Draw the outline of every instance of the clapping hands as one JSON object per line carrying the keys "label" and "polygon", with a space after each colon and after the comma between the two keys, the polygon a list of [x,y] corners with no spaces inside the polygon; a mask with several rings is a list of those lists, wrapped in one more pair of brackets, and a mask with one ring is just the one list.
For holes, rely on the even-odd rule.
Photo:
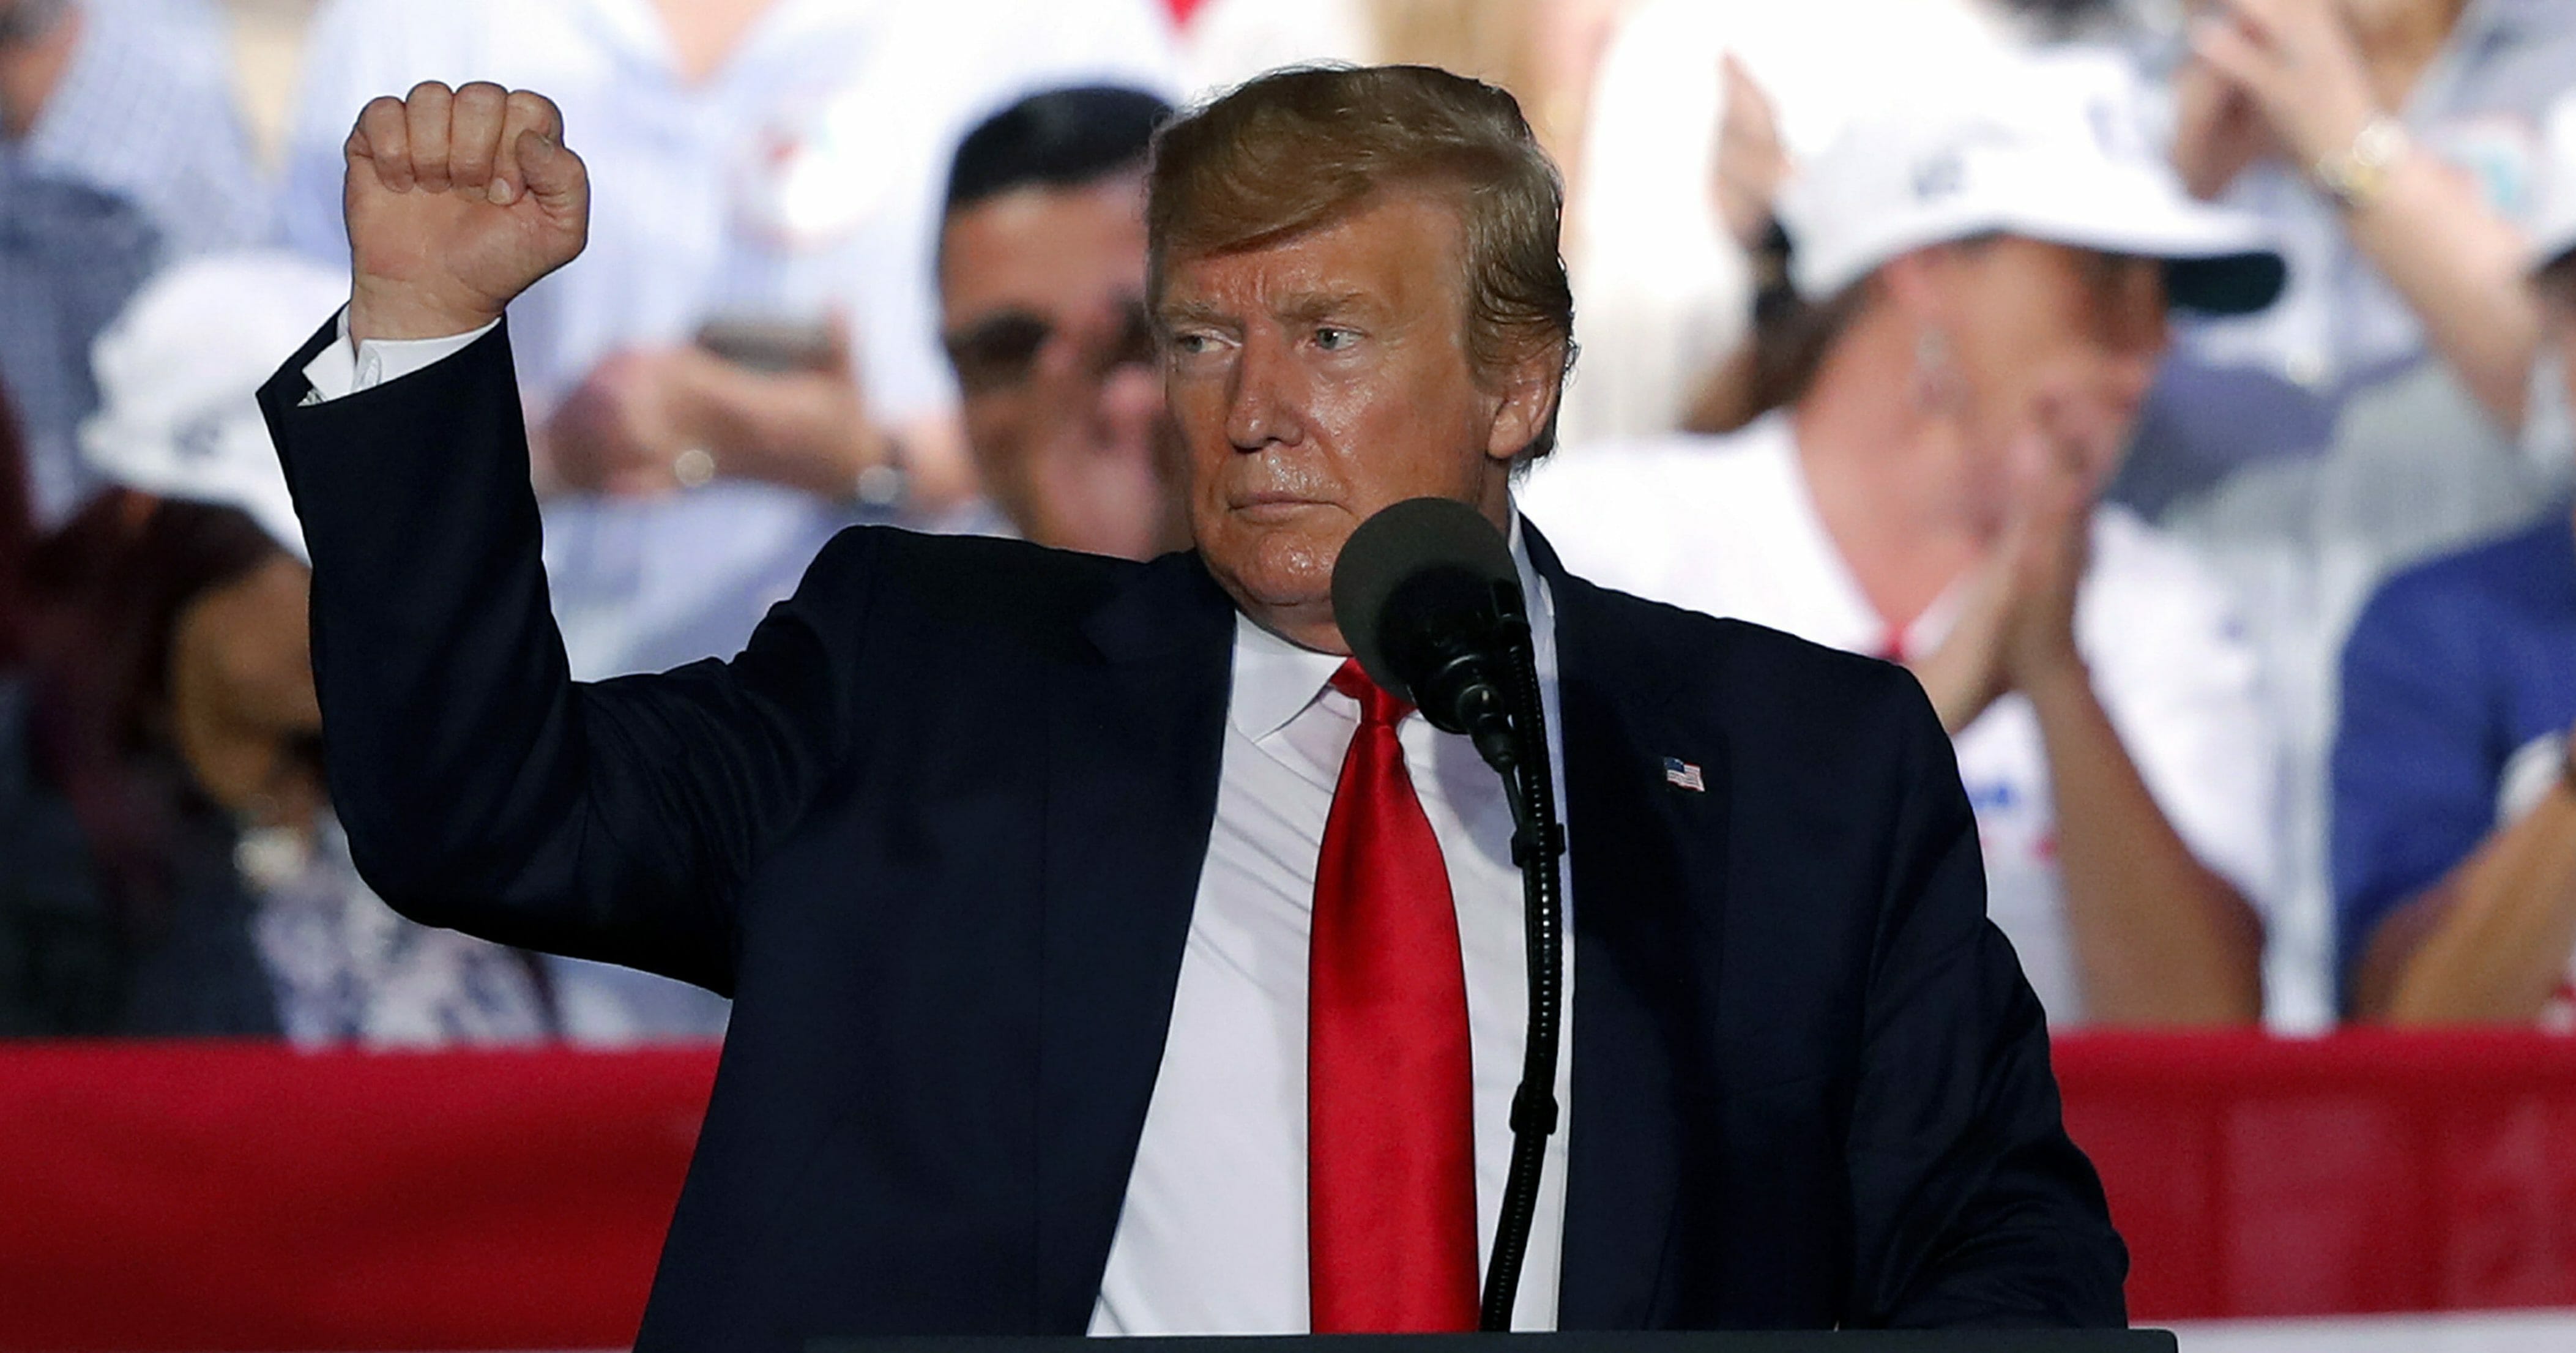
{"label": "clapping hands", "polygon": [[2010,450],[2008,515],[1997,543],[1972,577],[1956,620],[1937,650],[1913,665],[1944,724],[1954,735],[1972,723],[2001,695],[2084,672],[2075,634],[2076,600],[2090,558],[2092,507],[2115,461],[2122,425],[2096,402],[2053,392],[2040,398],[2029,427]]}

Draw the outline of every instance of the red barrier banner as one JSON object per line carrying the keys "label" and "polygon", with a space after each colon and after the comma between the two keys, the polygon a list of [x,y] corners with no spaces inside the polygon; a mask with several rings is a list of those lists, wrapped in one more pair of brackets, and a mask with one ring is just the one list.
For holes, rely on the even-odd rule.
{"label": "red barrier banner", "polygon": [[712,1081],[715,1057],[706,1049],[600,1054],[563,1051],[303,1054],[270,1044],[0,1045],[0,1348],[62,1350],[300,1350],[602,1348],[630,1343]]}
{"label": "red barrier banner", "polygon": [[[715,1068],[711,1050],[301,1054],[269,1044],[0,1044],[0,1350],[320,1350],[605,1348],[631,1340]],[[2058,1042],[2070,1130],[2096,1160],[2134,1257],[2130,1301],[2140,1321],[2576,1306],[2576,1039],[2502,1033],[2275,1041],[2256,1036],[2077,1036]]]}
{"label": "red barrier banner", "polygon": [[2576,1039],[2519,1031],[2429,1034],[2349,1032],[2318,1040],[2274,1040],[2255,1035],[2093,1035],[2059,1039],[2055,1052],[2070,1132],[2103,1173],[2114,1216],[2133,1253],[2130,1307],[2142,1321],[2576,1306]]}

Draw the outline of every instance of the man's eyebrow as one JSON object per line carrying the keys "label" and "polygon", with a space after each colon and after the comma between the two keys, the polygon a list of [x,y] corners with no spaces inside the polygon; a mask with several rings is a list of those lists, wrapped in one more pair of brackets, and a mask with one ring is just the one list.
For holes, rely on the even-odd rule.
{"label": "man's eyebrow", "polygon": [[[1296,326],[1333,318],[1376,314],[1378,300],[1365,290],[1353,289],[1291,293],[1270,307],[1270,317]],[[1235,311],[1203,301],[1165,301],[1155,317],[1166,328],[1189,324],[1199,324],[1223,328],[1241,327],[1242,319]]]}
{"label": "man's eyebrow", "polygon": [[1166,301],[1157,309],[1155,319],[1166,328],[1185,324],[1199,324],[1215,326],[1230,326],[1238,322],[1229,312],[1204,301]]}
{"label": "man's eyebrow", "polygon": [[1329,318],[1351,315],[1355,311],[1367,313],[1374,309],[1374,299],[1363,291],[1352,289],[1328,292],[1300,292],[1285,297],[1273,308],[1276,318],[1299,324],[1309,323]]}
{"label": "man's eyebrow", "polygon": [[1031,330],[1046,330],[1052,327],[1046,318],[1027,308],[1010,306],[979,314],[943,334],[943,341],[952,346],[978,341],[1003,333],[1017,334]]}

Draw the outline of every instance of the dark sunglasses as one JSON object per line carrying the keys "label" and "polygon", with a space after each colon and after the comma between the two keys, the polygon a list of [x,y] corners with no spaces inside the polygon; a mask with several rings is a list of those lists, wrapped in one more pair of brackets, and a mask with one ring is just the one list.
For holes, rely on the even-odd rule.
{"label": "dark sunglasses", "polygon": [[[1006,311],[943,336],[943,342],[962,391],[969,396],[1011,390],[1026,384],[1042,352],[1060,332],[1052,321],[1024,310]],[[1103,348],[1091,354],[1091,369],[1100,376],[1126,365],[1151,365],[1157,358],[1157,341],[1153,324],[1141,298],[1123,302],[1117,330]]]}

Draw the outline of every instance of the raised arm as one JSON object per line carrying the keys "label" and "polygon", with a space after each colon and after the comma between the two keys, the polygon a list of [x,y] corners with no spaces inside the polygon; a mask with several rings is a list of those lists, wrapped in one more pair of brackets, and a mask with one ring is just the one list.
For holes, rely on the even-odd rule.
{"label": "raised arm", "polygon": [[[854,535],[833,546],[735,661],[586,687],[571,682],[548,602],[518,394],[503,325],[428,368],[328,401],[315,398],[304,374],[325,333],[261,394],[312,553],[314,650],[334,799],[363,873],[406,915],[515,944],[628,964],[729,990],[734,942],[730,897],[766,843],[787,826],[852,734],[831,674],[855,660],[873,536]],[[348,143],[347,205],[354,269],[348,341],[445,338],[492,326],[515,295],[580,252],[587,220],[587,178],[545,99],[488,85],[430,86],[370,104]]]}
{"label": "raised arm", "polygon": [[2526,242],[2520,230],[2486,203],[2473,180],[2393,130],[2395,100],[2378,89],[2334,0],[2215,0],[2194,30],[2192,57],[2177,76],[2176,167],[2200,196],[2215,196],[2269,143],[2315,181],[2320,166],[2362,166],[2363,172],[2336,204],[2350,239],[2416,314],[2431,346],[2504,431],[2517,431],[2522,424],[2530,369],[2541,339],[2539,311],[2524,282]]}

